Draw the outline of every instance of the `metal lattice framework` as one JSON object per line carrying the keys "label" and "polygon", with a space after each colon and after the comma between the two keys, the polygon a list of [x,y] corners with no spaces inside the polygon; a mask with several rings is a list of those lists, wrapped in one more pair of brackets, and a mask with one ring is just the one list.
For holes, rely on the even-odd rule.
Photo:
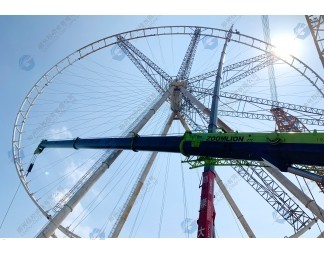
{"label": "metal lattice framework", "polygon": [[306,19],[316,47],[319,57],[324,69],[324,46],[323,42],[324,38],[324,15],[305,15]]}
{"label": "metal lattice framework", "polygon": [[[13,153],[16,167],[19,177],[32,200],[42,212],[51,222],[40,232],[44,234],[49,225],[51,230],[44,236],[52,235],[58,225],[62,232],[71,237],[78,236],[60,225],[73,207],[78,203],[89,188],[103,174],[119,155],[120,151],[107,151],[90,169],[79,181],[57,204],[53,209],[55,213],[54,217],[44,210],[30,189],[21,161],[21,143],[25,124],[28,120],[28,115],[38,98],[59,74],[76,62],[104,48],[117,44],[147,79],[162,96],[143,112],[146,122],[163,103],[168,100],[171,104],[175,100],[181,103],[181,108],[176,109],[175,114],[181,117],[192,128],[197,130],[206,128],[195,120],[196,116],[201,116],[207,123],[208,119],[208,108],[191,100],[195,97],[197,101],[211,95],[211,90],[201,87],[200,83],[204,80],[215,76],[217,69],[191,78],[189,76],[200,36],[207,36],[224,39],[228,31],[224,30],[204,27],[178,26],[163,26],[130,31],[101,39],[80,49],[63,59],[48,71],[33,87],[24,100],[17,115],[13,133]],[[301,75],[323,96],[324,80],[300,60],[292,56],[279,57],[273,53],[273,46],[255,38],[239,33],[233,33],[230,41],[257,49],[263,52],[261,55],[224,67],[224,72],[228,72],[239,67],[247,67],[244,71],[227,79],[220,86],[224,88],[251,75],[268,66],[278,62],[285,63]],[[233,167],[271,206],[291,224],[296,232],[307,226],[311,219],[263,169],[252,166],[248,167]],[[146,37],[176,35],[190,35],[192,38],[176,78],[174,79],[146,56],[130,42],[135,39]],[[303,112],[321,114],[323,110],[247,96],[221,92],[221,96],[226,98],[265,105],[275,105]],[[273,120],[273,116],[244,112],[235,112],[220,110],[219,116],[227,116]],[[140,130],[145,124],[145,120],[132,123],[125,135],[132,135]],[[323,125],[323,121],[314,119],[298,119],[303,123],[317,125]],[[223,123],[223,128],[231,129]],[[285,217],[288,211],[290,217]],[[124,216],[119,219],[126,220]],[[183,91],[187,91],[187,96]],[[189,97],[190,93],[193,98]]]}

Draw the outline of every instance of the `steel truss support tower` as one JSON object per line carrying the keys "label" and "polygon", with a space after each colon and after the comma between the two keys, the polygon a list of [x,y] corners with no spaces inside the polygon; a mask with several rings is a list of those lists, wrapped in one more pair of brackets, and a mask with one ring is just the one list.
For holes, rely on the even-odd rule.
{"label": "steel truss support tower", "polygon": [[324,69],[324,15],[305,15],[306,19],[316,47],[319,57]]}

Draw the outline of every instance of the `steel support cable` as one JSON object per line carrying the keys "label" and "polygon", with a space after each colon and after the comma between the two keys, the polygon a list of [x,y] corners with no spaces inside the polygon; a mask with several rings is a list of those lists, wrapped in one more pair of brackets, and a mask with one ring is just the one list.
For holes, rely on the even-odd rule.
{"label": "steel support cable", "polygon": [[[111,188],[98,203],[98,204],[93,207],[88,213],[83,216],[76,226],[74,226],[73,230],[87,218],[111,193],[119,184],[123,178],[126,174],[126,170],[121,177],[118,179],[116,184],[112,187]],[[108,186],[112,182],[115,180],[122,171],[116,171],[116,174],[112,176],[110,181],[107,181],[105,185],[101,191],[99,193],[97,197],[88,204],[86,209],[90,209],[90,208],[95,202],[95,201],[99,199],[101,193],[103,193]],[[121,169],[126,169],[123,164],[127,165],[129,162],[133,161],[133,159],[135,156],[135,154],[131,156],[131,158],[126,161],[125,159],[119,167]],[[84,213],[80,213],[78,217],[72,221],[72,222],[69,227],[76,221],[79,216],[83,214]],[[110,214],[109,217],[111,216]]]}
{"label": "steel support cable", "polygon": [[[57,160],[53,162],[42,166],[37,166],[39,167],[34,169],[33,170],[33,175],[31,176],[35,177],[28,182],[31,182],[36,179],[44,173],[45,172],[42,172],[35,176],[35,171],[36,173],[38,172],[38,168],[40,169],[41,169],[45,168],[49,170],[54,167],[63,162],[61,161],[63,160]],[[67,156],[62,159],[64,160],[70,157],[77,152],[72,152],[74,153],[71,153]],[[44,151],[44,154],[42,155],[45,155],[45,153],[49,153],[48,151]],[[23,165],[26,166],[26,164]]]}
{"label": "steel support cable", "polygon": [[232,209],[229,204],[227,200],[225,201],[227,201],[227,205],[229,209],[231,212],[231,214],[233,218],[240,233],[242,238],[244,237],[242,232],[240,228],[236,218]]}
{"label": "steel support cable", "polygon": [[154,63],[158,63],[158,62],[153,52],[149,43],[147,39],[147,37],[145,37],[146,42],[150,52],[153,58],[154,62]]}
{"label": "steel support cable", "polygon": [[162,54],[162,49],[160,40],[160,36],[158,36],[159,47],[160,49],[162,60],[162,62],[166,69],[165,69],[167,73],[169,73],[168,66],[168,64],[167,66],[164,58],[164,54]]}
{"label": "steel support cable", "polygon": [[[142,217],[134,234],[136,234],[144,218],[144,217],[149,205],[154,193],[154,190],[156,186],[154,186],[148,201],[147,205],[144,210]],[[138,211],[138,215],[140,212],[141,208],[144,201],[144,199],[147,193],[147,189],[146,189],[143,196],[143,201],[142,199],[141,205]],[[153,170],[151,175],[152,177],[155,170],[156,167],[154,166],[158,165],[157,163],[153,166],[152,166],[154,170]],[[161,169],[160,167],[157,178],[158,180],[161,172]],[[156,163],[159,159],[159,153],[157,156]],[[135,226],[136,220],[133,225],[132,229],[136,227]],[[133,229],[132,231],[129,237],[131,237],[133,234]],[[137,221],[137,218],[136,219]]]}
{"label": "steel support cable", "polygon": [[[152,153],[149,158],[144,167],[140,173],[135,184],[132,189],[130,194],[126,200],[122,209],[113,226],[109,236],[112,237],[118,237],[119,234],[138,196],[144,182],[157,154],[158,153]],[[173,112],[169,117],[167,122],[165,123],[164,127],[159,134],[166,135],[171,125],[175,115]],[[165,117],[161,116],[162,117],[157,118],[150,123],[153,125],[149,126],[155,130],[156,126],[158,126],[158,123],[163,123],[162,119]],[[135,221],[133,224],[132,229],[130,235],[132,235],[141,209],[140,207],[137,213]],[[145,190],[144,197],[147,190]],[[142,202],[143,204],[143,199]]]}
{"label": "steel support cable", "polygon": [[[183,167],[183,164],[179,164],[181,165],[181,170],[182,184],[183,196],[184,214],[184,218],[186,226],[187,237],[189,238],[189,233],[188,218],[188,213],[187,200],[187,196],[185,183]],[[180,133],[180,127],[178,124],[178,133]],[[179,153],[180,159],[181,162],[181,156]]]}
{"label": "steel support cable", "polygon": [[[99,66],[105,70],[109,69],[108,70],[108,71],[113,72],[121,73],[123,75],[121,76],[116,76],[116,75],[114,76],[122,79],[127,79],[124,76],[124,74],[134,77],[142,79],[140,81],[142,80],[143,76],[141,75],[137,75],[133,73],[130,73],[116,69],[112,68],[113,67],[106,66],[94,60],[91,57],[84,59],[95,64]],[[135,80],[138,81],[140,80]]]}
{"label": "steel support cable", "polygon": [[[145,189],[143,195],[140,206],[139,207],[138,211],[136,215],[135,220],[132,226],[131,233],[130,231],[129,237],[132,237],[134,233],[134,235],[136,234],[144,218],[146,211],[148,208],[150,202],[153,196],[153,192],[152,192],[147,205],[145,209],[144,210],[142,218],[141,218],[136,230],[135,229],[135,225],[136,225],[141,209],[144,202],[144,200],[147,194],[147,189]],[[161,169],[161,167],[158,176],[159,177]],[[152,176],[155,169],[152,172],[151,176]],[[159,157],[159,154],[156,156]],[[157,158],[156,162],[158,160]],[[155,188],[156,187],[152,188],[155,189]],[[134,229],[135,231],[135,234],[134,231]],[[157,179],[159,179],[158,177]]]}
{"label": "steel support cable", "polygon": [[[109,80],[106,78],[118,78],[122,79],[125,83],[129,83],[130,84],[135,82],[136,84],[137,82],[141,83],[145,80],[141,79],[133,79],[124,77],[111,74],[104,73],[97,71],[91,69],[85,66],[80,63],[78,64],[83,68],[79,68],[82,70],[82,69],[90,72],[96,74],[96,76],[99,76],[105,78],[105,81],[109,81],[113,82],[113,80]],[[123,72],[121,72],[128,75],[133,76],[140,78],[142,78],[142,76],[133,75],[129,73]],[[99,86],[102,87],[104,86]],[[100,81],[102,81],[101,79]],[[129,81],[126,81],[127,80]]]}
{"label": "steel support cable", "polygon": [[[181,164],[181,167],[182,183],[183,197],[184,213],[185,232],[186,233],[188,238],[189,238],[189,233],[188,218],[187,200],[186,189],[185,184],[184,173],[183,164]],[[180,134],[180,126],[178,126],[178,131]],[[181,163],[181,156],[179,153],[180,161]]]}
{"label": "steel support cable", "polygon": [[[188,214],[187,203],[187,199],[185,185],[184,176],[183,165],[181,164],[182,183],[183,197],[184,213],[185,230],[185,234],[186,232],[188,239],[189,237],[189,228],[187,218],[188,220]],[[180,158],[181,160],[181,155]]]}
{"label": "steel support cable", "polygon": [[171,33],[171,48],[172,60],[173,70],[175,70],[174,57],[174,53],[173,40],[173,36]]}
{"label": "steel support cable", "polygon": [[170,154],[168,154],[167,159],[167,166],[165,176],[164,184],[163,189],[163,193],[161,209],[159,225],[158,236],[160,238],[161,231],[163,219],[164,211],[165,202],[166,192],[168,178],[170,167]]}
{"label": "steel support cable", "polygon": [[[137,211],[135,219],[130,232],[129,237],[132,237],[135,229],[136,224],[138,220],[139,215],[143,204],[144,202],[145,197],[147,193],[147,190],[145,190],[144,193],[143,197],[142,197],[140,205],[138,211]],[[138,228],[139,228],[140,225],[142,221],[141,220],[138,226]],[[136,230],[135,234],[136,233],[138,229]]]}
{"label": "steel support cable", "polygon": [[[135,171],[132,171],[132,173],[128,180],[128,181],[125,186],[119,197],[118,201],[116,202],[114,207],[112,211],[112,214],[115,211],[119,203],[121,202],[122,198],[126,192],[127,189],[130,185],[131,180],[134,179],[133,176],[135,173]],[[109,215],[105,223],[99,232],[105,231],[110,220],[111,215]],[[133,166],[132,164],[132,167],[137,168],[138,165],[143,155],[142,152],[139,156],[141,157],[139,159],[135,161],[137,163]],[[125,171],[125,173],[123,177],[126,175],[127,171]],[[126,167],[125,168],[126,170]]]}
{"label": "steel support cable", "polygon": [[[123,178],[126,173],[124,173],[117,181],[117,182],[104,196],[98,203],[95,207],[86,214],[83,217],[80,221],[73,229],[73,230],[83,221],[100,205],[115,188],[120,182]],[[99,193],[96,199],[92,200],[93,201],[89,203],[86,208],[89,209],[94,203],[98,198],[99,200],[99,195],[105,191],[109,184],[115,180],[122,171],[116,171],[115,174],[113,174],[109,181],[107,181],[105,185],[101,191]],[[127,164],[131,161],[132,161],[135,156],[134,154],[131,158],[132,159],[125,160],[121,163],[120,168],[122,169],[126,169],[123,165],[123,164]],[[84,213],[80,213],[78,217],[70,224],[70,226],[74,223],[79,216],[83,214]]]}
{"label": "steel support cable", "polygon": [[[50,189],[46,191],[46,193],[41,195],[39,198],[40,199],[41,199],[51,191],[65,180],[65,178],[66,178],[71,175],[75,172],[81,167],[85,165],[87,162],[86,160],[85,162],[81,164],[69,172],[55,179],[46,185],[40,188],[34,192],[32,193],[36,194],[40,191],[48,187],[57,182],[58,182],[55,186]],[[71,155],[75,154],[77,152],[74,152],[60,160],[56,160],[61,162],[58,163],[64,162],[62,161],[64,160],[71,157]],[[47,171],[45,171],[41,173],[40,172],[39,176],[45,173]],[[34,178],[29,181],[29,183],[30,183],[36,179]],[[94,157],[94,156],[99,153],[97,151],[92,157]],[[43,168],[45,167],[40,167],[39,165],[39,168]],[[87,160],[91,160],[91,157],[90,158]],[[37,175],[36,178],[38,177]]]}
{"label": "steel support cable", "polygon": [[21,182],[19,182],[19,184],[14,194],[8,207],[5,214],[0,226],[0,231],[2,227],[11,208],[12,205],[15,199],[19,189],[21,185]]}

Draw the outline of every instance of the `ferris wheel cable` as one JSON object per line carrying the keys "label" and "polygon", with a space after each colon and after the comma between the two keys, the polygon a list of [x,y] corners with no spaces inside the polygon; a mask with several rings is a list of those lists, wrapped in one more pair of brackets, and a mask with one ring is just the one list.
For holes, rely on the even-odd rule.
{"label": "ferris wheel cable", "polygon": [[[82,79],[83,82],[89,82],[91,84],[98,86],[102,86],[99,82],[100,81],[97,81],[92,77],[90,77],[78,74],[70,74],[69,76],[80,79]],[[122,83],[122,81],[121,81],[117,83],[129,84],[129,86],[133,85],[134,83],[134,81],[133,80],[129,81],[126,81],[124,78]],[[139,83],[136,81],[137,84],[144,84],[144,81]],[[105,79],[105,81],[110,82],[109,80]],[[88,90],[91,88],[85,87]],[[115,81],[110,81],[115,83],[117,82]],[[101,83],[103,81],[101,80],[100,80]]]}
{"label": "ferris wheel cable", "polygon": [[[123,74],[123,76],[116,75],[116,74],[108,70],[112,68],[107,67],[109,66],[104,66],[99,63],[96,61],[92,60],[91,62],[103,68],[105,72],[96,71],[90,68],[79,62],[78,65],[78,66],[81,70],[85,70],[90,72],[101,76],[102,77],[106,77],[119,78],[125,81],[127,80],[134,81],[138,81],[142,82],[143,81],[143,77],[138,75],[133,74],[122,71],[118,71],[115,69],[114,68],[114,72],[117,72]],[[125,77],[124,73],[125,75],[126,73],[129,77]],[[88,59],[89,63],[90,62],[89,60],[91,59]],[[135,79],[135,78],[139,78],[140,79]],[[132,78],[128,78],[130,77],[134,77]],[[106,72],[108,71],[109,73]]]}
{"label": "ferris wheel cable", "polygon": [[[163,70],[166,70],[166,73],[169,73],[168,66],[168,64],[167,66],[164,58],[164,54],[162,54],[162,49],[160,40],[160,36],[158,36],[158,41],[160,52],[159,50],[161,57],[163,66]],[[153,57],[154,59],[154,54]]]}
{"label": "ferris wheel cable", "polygon": [[[119,200],[115,203],[115,207],[113,208],[113,212],[114,212],[119,204],[126,193],[125,192],[130,185],[132,179],[136,179],[136,177],[133,178],[133,175],[135,175],[134,170],[132,174],[129,178],[128,182],[127,182],[121,195],[119,198]],[[105,231],[107,227],[109,221],[109,217],[101,229],[101,231]],[[140,160],[137,160],[136,164],[137,166],[139,164]],[[143,155],[144,154],[140,154],[140,159]],[[136,165],[135,167],[136,170]]]}
{"label": "ferris wheel cable", "polygon": [[[114,238],[118,237],[120,232],[122,229],[124,224],[128,218],[129,214],[134,206],[139,194],[143,187],[143,185],[157,155],[157,153],[152,152],[150,155],[144,166],[140,172],[140,173],[136,179],[135,183],[132,188],[130,193],[123,205],[122,209],[117,218],[110,232],[109,236]],[[168,112],[168,121],[164,126],[160,133],[162,135],[166,135],[175,117],[175,113],[169,114]],[[157,114],[152,120],[152,123],[148,123],[149,127],[153,125],[155,130],[157,126],[153,121],[155,118],[161,123],[165,123],[165,117],[163,117],[163,121]],[[143,127],[143,132],[145,129]],[[133,226],[135,226],[135,222]]]}
{"label": "ferris wheel cable", "polygon": [[[141,199],[139,208],[136,214],[135,219],[131,228],[131,230],[129,234],[129,237],[132,237],[135,229],[136,223],[137,223],[140,212],[143,205],[144,200],[147,193],[147,189],[146,191],[145,189],[143,197]],[[140,222],[137,229],[140,227],[141,221]],[[136,230],[135,234],[137,232]]]}
{"label": "ferris wheel cable", "polygon": [[[60,160],[55,160],[54,162],[41,164],[42,163],[38,163],[37,166],[36,171],[35,172],[39,171],[37,169],[42,168],[48,168],[50,169],[62,163],[62,159],[58,159]],[[64,160],[72,156],[73,154],[74,156],[77,152],[76,153],[75,151],[71,153],[64,157],[63,160]],[[46,156],[50,154],[49,152],[43,155],[47,155]],[[33,178],[35,178],[38,176],[33,176]]]}
{"label": "ferris wheel cable", "polygon": [[172,70],[175,70],[174,58],[174,54],[173,39],[173,35],[171,35],[170,38],[171,48],[172,62]]}
{"label": "ferris wheel cable", "polygon": [[236,218],[234,214],[233,210],[230,206],[229,202],[226,200],[227,203],[226,203],[230,211],[232,216],[239,231],[242,238],[244,237],[242,232],[240,228]]}
{"label": "ferris wheel cable", "polygon": [[[118,175],[124,171],[123,175],[118,179],[116,183],[113,187],[109,187],[110,189],[99,202],[95,205],[91,202],[92,203],[88,204],[88,209],[90,209],[93,204],[94,206],[94,208],[85,215],[83,216],[79,222],[73,229],[77,229],[75,228],[84,221],[94,210],[98,208],[98,207],[112,192],[120,183],[123,179],[127,172],[126,169],[126,165],[133,160],[136,156],[137,155],[130,155],[131,158],[123,161],[119,168],[123,170],[119,171],[116,171],[115,174],[113,174],[110,181],[109,182],[107,181],[102,190],[100,193],[101,194],[116,178],[117,180]],[[99,196],[97,196],[93,201],[99,200]],[[124,166],[125,164],[125,168]]]}
{"label": "ferris wheel cable", "polygon": [[[136,84],[140,85],[145,83],[145,79],[140,79],[142,80],[129,78],[122,77],[124,78],[114,75],[105,75],[105,77],[102,73],[95,71],[93,71],[93,74],[98,78],[95,78],[92,76],[86,77],[90,78],[91,77],[93,80],[93,82],[96,82],[98,86],[98,87],[105,88],[104,86],[97,82],[108,82],[128,84]],[[71,72],[70,76],[80,78],[82,78],[82,76],[72,73]],[[87,80],[89,80],[88,78]],[[84,85],[83,86],[84,88]]]}
{"label": "ferris wheel cable", "polygon": [[[125,72],[125,70],[124,69],[120,70],[113,68],[109,66],[107,66],[95,60],[90,56],[89,57],[84,59],[86,60],[84,61],[92,63],[100,67],[105,71],[109,71],[110,72],[114,75],[117,75],[112,72],[114,72],[119,73],[124,75],[125,74],[129,76],[139,78],[141,79],[144,78],[140,75],[139,75],[132,73]],[[126,78],[123,76],[122,76],[118,76],[122,79]],[[105,72],[104,74],[106,74]]]}
{"label": "ferris wheel cable", "polygon": [[218,52],[218,49],[217,49],[213,51],[212,54],[209,55],[208,58],[204,59],[204,61],[197,69],[193,70],[191,77],[192,76],[196,76],[196,75],[201,73],[201,72],[209,70],[214,68],[215,64],[214,62],[215,56]]}
{"label": "ferris wheel cable", "polygon": [[169,174],[170,166],[170,154],[167,155],[166,168],[164,182],[163,190],[162,201],[160,216],[159,225],[158,234],[158,238],[160,238],[160,237],[162,226],[164,211],[165,201],[166,193],[167,183]]}
{"label": "ferris wheel cable", "polygon": [[[81,117],[89,116],[93,115],[95,113],[100,113],[100,111],[96,112],[92,112],[80,115],[76,117],[67,119],[65,120],[58,121],[57,123],[66,123],[71,120],[76,120],[78,121],[74,126],[70,127],[70,130],[74,131],[81,130],[91,131],[90,127],[95,125],[87,125],[83,126],[82,124],[88,124],[90,119],[91,121],[96,120],[105,119],[104,115],[96,117],[84,118]],[[99,125],[97,124],[99,127],[109,122],[110,123],[110,124],[115,123],[114,121],[109,119],[109,121],[108,120],[104,123],[102,123]],[[111,130],[115,127],[111,127],[113,128],[108,129],[106,130]],[[57,133],[53,135],[55,136],[60,133]],[[83,133],[79,133],[79,135],[85,134]],[[64,133],[63,130],[61,133]]]}
{"label": "ferris wheel cable", "polygon": [[[147,211],[153,196],[156,186],[153,186],[153,191],[152,191],[147,203],[146,207],[145,207],[141,218],[135,231],[134,233],[133,227],[134,229],[135,227],[135,223],[133,223],[132,229],[130,234],[129,237],[136,235],[144,219],[146,212]],[[155,162],[156,162],[152,167],[153,169],[151,173],[151,177],[154,176],[157,166],[161,165],[157,162],[160,160],[161,156],[159,153]],[[160,167],[156,178],[158,181],[161,173],[161,169]],[[144,200],[144,199],[147,194],[147,188],[144,193],[143,199],[142,202],[143,204]],[[138,214],[142,207],[142,204],[139,208]]]}
{"label": "ferris wheel cable", "polygon": [[[145,37],[145,40],[148,47],[151,55],[155,64],[156,62],[159,66],[160,64],[156,58],[154,53],[153,52],[149,43],[147,37]],[[160,53],[161,51],[161,46],[160,48]],[[164,67],[163,69],[165,70]]]}
{"label": "ferris wheel cable", "polygon": [[[74,169],[55,179],[49,183],[35,191],[34,194],[35,194],[44,189],[52,185],[57,182],[58,182],[54,187],[49,190],[52,190],[58,185],[64,181],[65,181],[65,179],[74,173],[80,168],[86,164],[88,160],[90,160],[96,156],[96,154],[101,154],[97,152],[98,153],[95,153],[88,159],[83,163],[76,167]],[[58,160],[62,162],[65,159],[70,158],[72,154],[71,154],[66,157],[60,160]],[[48,193],[49,191],[46,192],[46,193],[42,195],[39,199],[40,199]],[[34,181],[37,176],[35,177],[28,182],[30,182]],[[43,171],[40,175],[44,173]],[[74,152],[73,154],[75,154]]]}
{"label": "ferris wheel cable", "polygon": [[[143,190],[143,195],[140,202],[141,202],[139,206],[138,210],[136,214],[135,219],[132,225],[131,230],[129,234],[129,237],[135,236],[144,218],[145,214],[147,210],[151,200],[154,192],[155,186],[153,188],[153,192],[152,192],[146,207],[144,210],[142,217],[140,220],[136,230],[135,229],[136,223],[137,225],[139,215],[142,209],[143,204],[148,190],[147,188]],[[152,177],[154,173],[157,165],[159,164],[155,163],[156,164],[152,165],[153,171],[152,170],[151,175]],[[161,168],[160,168],[157,179],[159,179],[159,176],[161,172]],[[158,157],[158,159],[154,161],[156,162],[160,159]],[[157,154],[157,157],[161,156],[159,155],[161,154]]]}
{"label": "ferris wheel cable", "polygon": [[[189,238],[189,233],[188,218],[187,198],[185,183],[184,175],[183,164],[181,164],[181,173],[183,197],[184,214],[185,230],[186,235],[187,233],[187,238]],[[178,125],[178,131],[180,134],[180,128]],[[181,163],[181,156],[179,153],[180,161]]]}
{"label": "ferris wheel cable", "polygon": [[[247,49],[247,48],[243,50],[242,50],[236,55],[232,57],[232,56],[227,59],[227,62],[231,62],[237,59],[240,55],[248,53],[250,50],[251,52],[251,49]],[[231,45],[234,46],[234,44]]]}
{"label": "ferris wheel cable", "polygon": [[19,189],[22,183],[20,181],[18,185],[18,186],[13,196],[9,205],[3,218],[0,225],[0,231],[5,221],[10,210],[15,199]]}
{"label": "ferris wheel cable", "polygon": [[[142,206],[144,202],[144,200],[147,194],[147,189],[144,190],[144,194],[142,198],[141,203],[137,212],[136,215],[135,221],[133,222],[132,227],[130,232],[129,237],[132,237],[137,234],[138,231],[141,225],[145,215],[154,193],[156,186],[154,186],[150,196],[147,204],[145,208],[144,207],[144,211],[136,229],[135,231],[135,227],[138,220],[139,215],[142,208]],[[155,175],[154,174],[158,165],[161,165],[157,163],[160,160],[161,156],[160,154],[157,154],[157,159],[155,160],[155,164],[152,165],[153,170],[151,173],[151,177]],[[163,168],[159,168],[158,174],[156,180],[157,178],[158,180],[161,173],[161,169]]]}

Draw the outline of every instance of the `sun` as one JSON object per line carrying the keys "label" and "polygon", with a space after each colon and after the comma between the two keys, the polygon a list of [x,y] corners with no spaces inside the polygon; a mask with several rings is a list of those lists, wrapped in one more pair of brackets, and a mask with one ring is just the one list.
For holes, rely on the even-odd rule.
{"label": "sun", "polygon": [[288,35],[281,35],[275,37],[275,36],[271,39],[272,43],[275,47],[273,50],[274,54],[282,58],[288,57],[290,55],[298,55],[300,52],[300,45],[298,41],[297,41],[295,37]]}

